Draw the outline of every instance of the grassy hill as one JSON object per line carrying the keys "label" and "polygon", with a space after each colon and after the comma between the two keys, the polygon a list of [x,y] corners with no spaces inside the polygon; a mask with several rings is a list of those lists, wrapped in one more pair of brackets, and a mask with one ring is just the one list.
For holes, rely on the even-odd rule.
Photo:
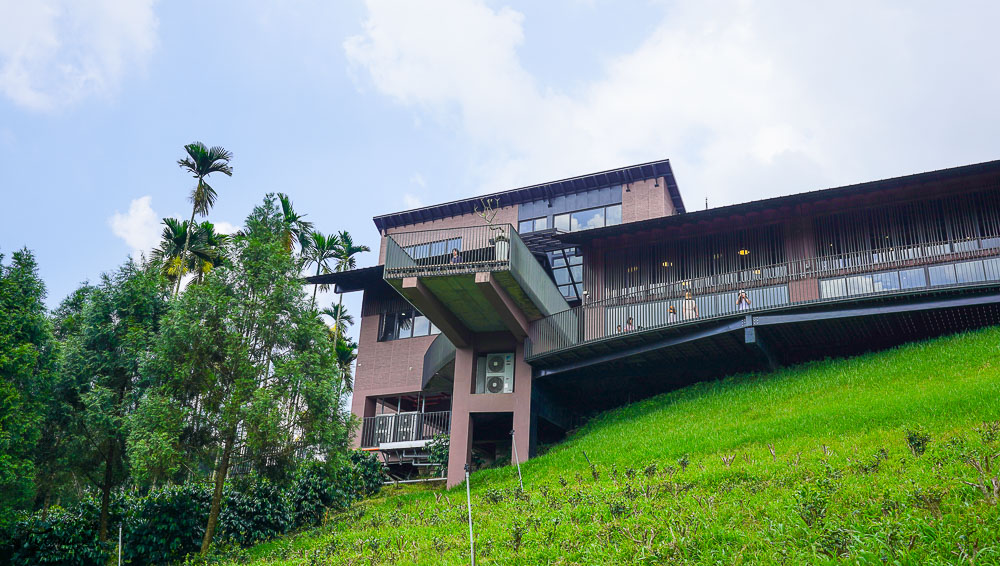
{"label": "grassy hill", "polygon": [[[987,455],[1000,453],[1000,329],[993,328],[845,360],[817,362],[765,375],[742,375],[689,387],[604,414],[547,453],[523,465],[525,492],[519,492],[515,468],[490,469],[472,475],[472,503],[479,564],[739,563],[986,564],[1000,564],[1000,510],[989,481],[1000,474],[1000,461],[984,475]],[[381,495],[329,520],[326,526],[222,558],[232,564],[468,563],[469,547],[464,486],[450,491],[429,488],[385,489]]]}

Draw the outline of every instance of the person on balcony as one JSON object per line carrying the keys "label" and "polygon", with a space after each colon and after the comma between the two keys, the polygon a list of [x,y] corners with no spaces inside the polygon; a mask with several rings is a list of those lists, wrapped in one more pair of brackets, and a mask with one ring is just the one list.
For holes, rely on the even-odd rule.
{"label": "person on balcony", "polygon": [[672,304],[668,308],[668,318],[667,323],[674,323],[678,320],[676,308]]}
{"label": "person on balcony", "polygon": [[634,324],[632,315],[627,318],[627,320],[623,330],[626,332],[630,332],[634,330],[635,330]]}
{"label": "person on balcony", "polygon": [[737,311],[744,311],[749,310],[751,306],[751,302],[747,295],[746,290],[741,290],[738,292],[737,303]]}
{"label": "person on balcony", "polygon": [[455,264],[460,263],[463,261],[458,249],[454,247],[451,251],[450,263]]}
{"label": "person on balcony", "polygon": [[699,317],[698,306],[690,291],[686,291],[682,306],[682,311],[683,319],[687,320]]}

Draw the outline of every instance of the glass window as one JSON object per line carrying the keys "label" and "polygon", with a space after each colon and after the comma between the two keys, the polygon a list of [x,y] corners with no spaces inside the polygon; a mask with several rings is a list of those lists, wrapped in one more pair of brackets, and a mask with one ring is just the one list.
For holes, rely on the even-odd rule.
{"label": "glass window", "polygon": [[440,334],[440,329],[436,327],[433,323],[430,323],[430,334],[433,335]]}
{"label": "glass window", "polygon": [[553,269],[553,273],[556,283],[559,285],[567,284],[571,283],[568,270],[565,268]]}
{"label": "glass window", "polygon": [[571,214],[571,225],[570,230],[574,231],[604,227],[605,223],[605,210],[602,208],[575,212]]}
{"label": "glass window", "polygon": [[422,336],[430,335],[430,322],[424,315],[417,315],[413,320],[413,337]]}
{"label": "glass window", "polygon": [[430,256],[442,256],[448,254],[447,246],[447,242],[442,241],[440,242],[435,242],[430,245]]}
{"label": "glass window", "polygon": [[382,330],[379,337],[379,341],[385,341],[394,340],[396,337],[395,331],[396,331],[396,313],[385,313],[382,317]]}
{"label": "glass window", "polygon": [[523,234],[528,233],[533,231],[534,222],[531,220],[527,220],[519,222],[518,232]]}
{"label": "glass window", "polygon": [[570,268],[571,274],[575,282],[583,282],[583,265],[575,265]]}
{"label": "glass window", "polygon": [[396,319],[397,332],[396,339],[402,339],[412,337],[413,319],[413,311],[407,311],[409,312],[398,313]]}
{"label": "glass window", "polygon": [[569,299],[573,299],[577,298],[573,285],[568,285],[564,286],[559,286],[560,291],[565,298]]}
{"label": "glass window", "polygon": [[832,298],[841,297],[846,295],[846,283],[844,278],[836,278],[838,279],[824,280],[820,280],[820,293],[822,298]]}
{"label": "glass window", "polygon": [[534,230],[536,231],[545,230],[547,227],[547,217],[543,217],[534,220]]}
{"label": "glass window", "polygon": [[447,253],[450,253],[452,249],[456,249],[460,251],[462,250],[462,239],[461,237],[455,238],[447,240]]}
{"label": "glass window", "polygon": [[554,227],[559,230],[566,231],[570,231],[570,214],[562,214],[554,216]]}
{"label": "glass window", "polygon": [[880,273],[872,275],[873,289],[876,292],[897,290],[900,288],[898,272],[893,271],[893,272]]}
{"label": "glass window", "polygon": [[560,255],[561,256],[554,257],[553,260],[553,267],[562,267],[566,266],[566,259]]}
{"label": "glass window", "polygon": [[607,207],[606,212],[606,225],[611,226],[621,224],[621,205],[615,205]]}
{"label": "glass window", "polygon": [[904,270],[899,272],[901,289],[905,289],[918,288],[927,286],[926,276],[923,268]]}
{"label": "glass window", "polygon": [[932,286],[955,284],[956,280],[955,270],[953,265],[945,265],[943,266],[934,266],[928,268],[929,279]]}
{"label": "glass window", "polygon": [[847,293],[851,295],[864,294],[872,293],[873,287],[872,277],[869,275],[861,275],[847,278]]}
{"label": "glass window", "polygon": [[583,260],[582,256],[572,254],[568,256],[570,266],[571,265],[578,265],[582,264]]}

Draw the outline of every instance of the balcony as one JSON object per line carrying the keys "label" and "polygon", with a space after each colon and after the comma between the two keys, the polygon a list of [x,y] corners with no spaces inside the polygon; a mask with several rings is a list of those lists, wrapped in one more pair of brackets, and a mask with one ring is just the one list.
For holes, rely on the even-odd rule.
{"label": "balcony", "polygon": [[510,225],[481,226],[389,234],[386,238],[385,280],[414,304],[457,345],[463,345],[469,333],[510,330],[516,334],[526,335],[526,322],[566,310],[568,305],[549,275]]}
{"label": "balcony", "polygon": [[361,436],[361,448],[385,450],[421,448],[436,435],[449,433],[450,425],[451,411],[427,412],[409,412],[378,415],[371,417],[364,417]]}
{"label": "balcony", "polygon": [[[644,334],[653,335],[674,327],[697,326],[705,322],[806,306],[841,303],[884,297],[919,295],[966,289],[1000,287],[1000,238],[985,238],[980,240],[949,241],[873,250],[792,261],[748,270],[724,273],[635,289],[607,290],[612,296],[533,321],[530,325],[526,356],[529,361],[538,362],[553,356],[581,356],[584,350],[602,351],[640,342]],[[738,290],[746,290],[750,304],[737,305]],[[690,293],[694,304],[683,301],[686,293]]]}

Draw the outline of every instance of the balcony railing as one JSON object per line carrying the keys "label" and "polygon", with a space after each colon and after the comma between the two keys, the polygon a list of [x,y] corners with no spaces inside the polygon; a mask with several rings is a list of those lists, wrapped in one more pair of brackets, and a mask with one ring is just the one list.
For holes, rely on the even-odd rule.
{"label": "balcony railing", "polygon": [[568,306],[552,279],[523,242],[514,228],[508,224],[503,224],[398,233],[387,235],[384,279],[393,280],[408,277],[430,277],[508,271],[542,314],[549,314],[565,310]]}
{"label": "balcony railing", "polygon": [[425,413],[417,412],[409,412],[379,415],[364,418],[362,427],[361,442],[361,448],[378,448],[382,445],[394,443],[421,441],[432,439],[436,435],[449,432],[451,412],[447,411]]}
{"label": "balcony railing", "polygon": [[[838,301],[847,298],[912,293],[922,290],[1000,284],[1000,243],[1000,238],[940,242],[904,247],[897,247],[798,260],[751,269],[631,289],[618,290],[614,296],[575,307],[535,321],[530,324],[526,356],[528,360],[585,344],[620,338],[625,334],[797,305]],[[738,303],[739,290],[746,290],[750,304]],[[792,288],[796,282],[806,280],[807,287]],[[684,301],[688,292],[692,300]]]}

